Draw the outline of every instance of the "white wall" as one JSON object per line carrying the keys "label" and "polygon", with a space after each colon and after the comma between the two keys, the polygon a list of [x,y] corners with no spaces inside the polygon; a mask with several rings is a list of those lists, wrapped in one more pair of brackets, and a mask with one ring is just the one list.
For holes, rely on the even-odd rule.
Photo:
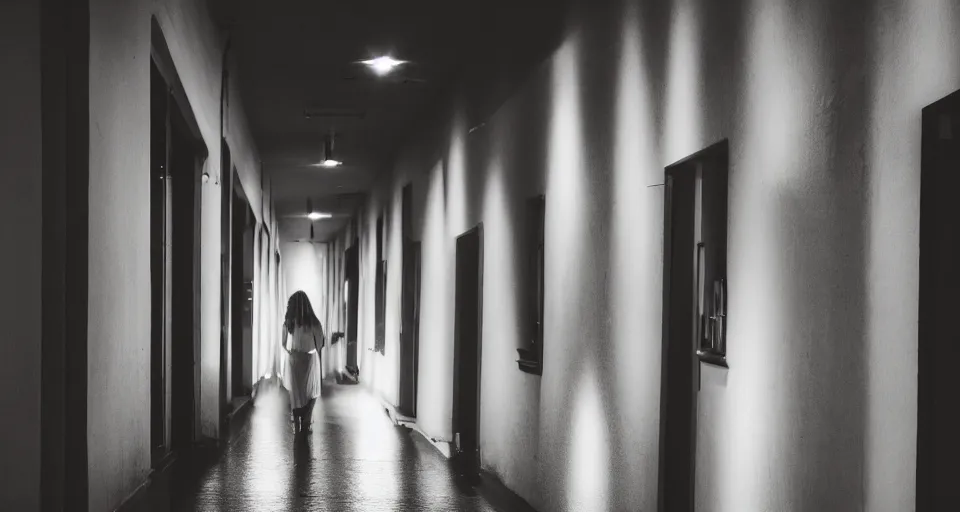
{"label": "white wall", "polygon": [[[960,87],[960,4],[945,0],[814,1],[798,5],[779,0],[742,0],[721,5],[703,0],[628,2],[587,22],[575,19],[562,46],[482,128],[469,136],[454,106],[435,133],[425,133],[380,182],[364,211],[364,293],[361,334],[368,347],[373,343],[373,262],[376,213],[386,207],[398,218],[400,187],[414,179],[416,232],[423,242],[419,424],[429,435],[449,439],[451,432],[454,237],[481,221],[485,227],[485,274],[481,446],[483,465],[541,510],[654,510],[657,498],[662,289],[663,167],[721,140],[730,140],[729,239],[729,371],[703,367],[697,433],[697,510],[738,512],[747,510],[912,511],[915,497],[920,109]],[[541,190],[547,196],[545,365],[542,379],[519,372],[515,362],[520,333],[516,280],[523,201]],[[395,400],[398,363],[393,334],[399,310],[398,224],[390,223],[387,356],[363,352],[365,381],[389,400]]]}
{"label": "white wall", "polygon": [[346,345],[345,338],[332,345],[332,337],[335,332],[346,332],[345,301],[343,282],[345,278],[344,255],[344,244],[341,236],[324,245],[323,279],[325,298],[325,307],[322,319],[329,344],[325,353],[327,357],[322,361],[325,373],[342,371],[346,363]]}
{"label": "white wall", "polygon": [[[876,57],[868,75],[870,86],[866,101],[868,124],[864,157],[870,172],[865,195],[870,223],[866,231],[866,307],[865,323],[868,342],[865,356],[867,385],[865,455],[865,510],[913,510],[915,468],[917,343],[919,261],[920,109],[960,87],[960,4],[946,0],[880,2],[874,13],[868,41]],[[889,485],[893,482],[906,482],[902,485]]]}
{"label": "white wall", "polygon": [[[149,219],[149,126],[151,14],[159,21],[209,155],[203,167],[214,179],[202,187],[201,250],[201,434],[218,437],[220,340],[220,190],[216,179],[220,174],[220,78],[222,43],[201,0],[91,0],[90,91],[90,229],[88,447],[91,510],[108,510],[117,506],[142,483],[150,468],[150,423],[149,366],[150,320]],[[270,223],[270,216],[260,220],[259,162],[235,92],[225,133],[245,192],[259,221]]]}
{"label": "white wall", "polygon": [[150,400],[149,387],[150,339],[149,140],[149,76],[150,20],[146,3],[103,0],[90,2],[90,145],[88,375],[88,454],[90,510],[106,510],[115,507],[144,480],[150,465]]}
{"label": "white wall", "polygon": [[40,60],[40,10],[37,2],[14,0],[0,3],[0,66],[5,76],[0,82],[0,165],[0,239],[4,242],[0,255],[0,269],[5,290],[0,299],[0,381],[4,390],[0,395],[0,408],[4,417],[0,440],[0,501],[9,510],[37,510],[40,505],[40,450],[41,318],[41,264],[42,206]]}

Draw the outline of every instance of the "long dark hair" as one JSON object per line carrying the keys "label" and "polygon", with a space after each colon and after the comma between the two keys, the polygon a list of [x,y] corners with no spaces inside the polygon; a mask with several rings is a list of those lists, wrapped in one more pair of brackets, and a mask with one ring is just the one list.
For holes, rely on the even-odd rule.
{"label": "long dark hair", "polygon": [[320,322],[316,316],[306,293],[302,291],[297,291],[289,298],[285,317],[284,327],[291,335],[296,327],[319,326]]}

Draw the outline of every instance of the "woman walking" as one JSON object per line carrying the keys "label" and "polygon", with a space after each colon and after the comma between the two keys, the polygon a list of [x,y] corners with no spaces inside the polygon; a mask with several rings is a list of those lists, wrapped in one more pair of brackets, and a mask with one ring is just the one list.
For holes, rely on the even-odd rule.
{"label": "woman walking", "polygon": [[312,413],[314,405],[321,392],[320,348],[324,345],[324,335],[321,323],[316,316],[306,294],[302,291],[296,291],[288,301],[283,332],[283,348],[288,354],[284,383],[289,392],[293,412],[294,428],[297,433],[311,432]]}

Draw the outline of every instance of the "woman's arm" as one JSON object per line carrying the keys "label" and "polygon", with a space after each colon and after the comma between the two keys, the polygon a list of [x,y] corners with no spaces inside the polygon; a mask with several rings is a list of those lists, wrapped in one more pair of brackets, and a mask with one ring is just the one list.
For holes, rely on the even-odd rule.
{"label": "woman's arm", "polygon": [[282,329],[283,334],[282,335],[282,348],[288,353],[290,353],[290,351],[287,347],[288,331],[285,325]]}
{"label": "woman's arm", "polygon": [[[315,347],[318,353],[320,352],[320,349],[323,345],[323,333],[322,326],[318,325],[313,331],[313,339]],[[319,343],[318,340],[318,335],[319,337]]]}

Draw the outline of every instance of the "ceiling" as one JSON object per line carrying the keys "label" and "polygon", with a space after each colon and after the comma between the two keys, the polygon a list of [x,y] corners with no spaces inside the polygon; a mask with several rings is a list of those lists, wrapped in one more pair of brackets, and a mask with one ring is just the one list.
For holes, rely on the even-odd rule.
{"label": "ceiling", "polygon": [[[332,213],[333,218],[314,222],[313,241],[325,241],[337,233],[362,201],[378,174],[386,170],[399,150],[447,100],[453,88],[466,94],[470,115],[479,119],[492,112],[524,77],[550,53],[559,41],[565,8],[563,1],[538,0],[534,1],[380,0],[207,0],[213,17],[230,38],[245,110],[262,157],[266,179],[271,180],[282,240],[310,239],[310,221],[305,218],[308,197],[314,209]],[[408,62],[386,77],[377,77],[358,61],[386,54]],[[345,164],[335,170],[311,166],[321,159],[324,135],[335,133],[335,156]]]}

